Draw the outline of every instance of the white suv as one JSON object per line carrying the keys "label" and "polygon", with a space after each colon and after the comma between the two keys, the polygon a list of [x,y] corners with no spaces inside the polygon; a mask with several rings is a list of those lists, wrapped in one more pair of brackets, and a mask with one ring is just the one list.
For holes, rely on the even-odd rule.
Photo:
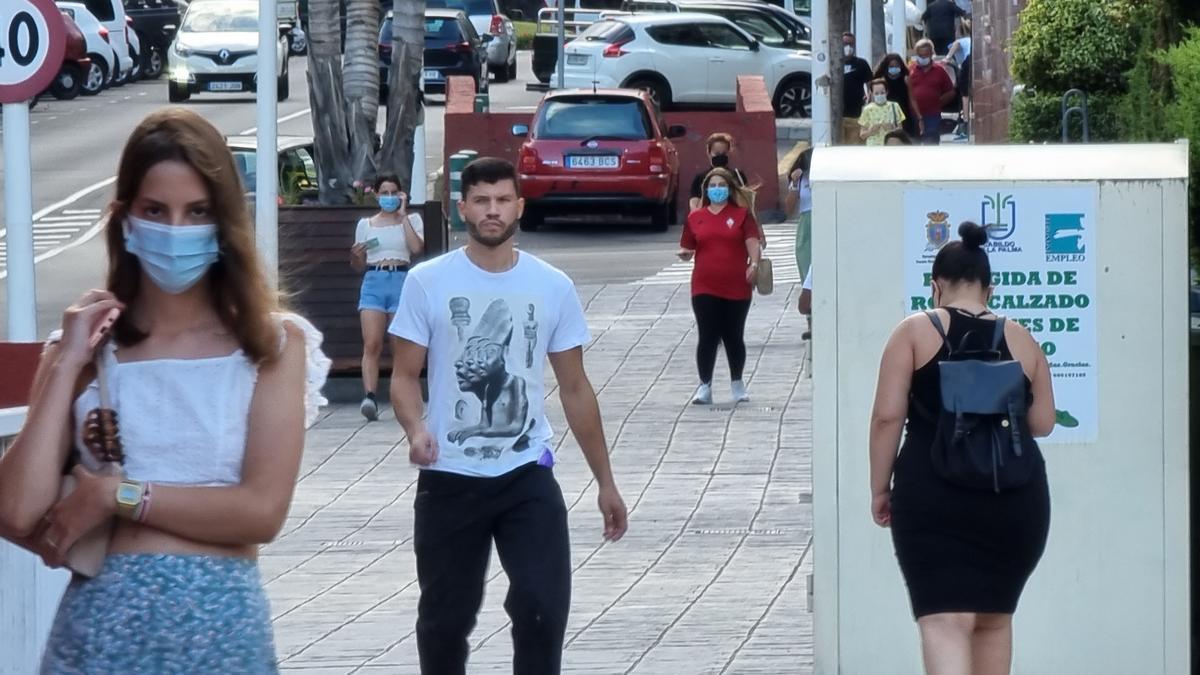
{"label": "white suv", "polygon": [[762,43],[726,19],[711,14],[671,13],[611,17],[594,24],[565,47],[565,84],[566,88],[623,87],[644,89],[665,109],[674,103],[733,105],[736,101],[736,77],[745,74],[759,74],[763,76],[777,114],[782,117],[808,117],[811,111],[811,53],[805,50],[773,47]]}
{"label": "white suv", "polygon": [[[181,21],[181,25],[168,51],[168,98],[173,103],[185,101],[193,94],[204,92],[239,93],[257,91],[258,27],[259,0],[193,0]],[[288,99],[288,41],[282,30],[276,45],[277,55],[278,101]]]}

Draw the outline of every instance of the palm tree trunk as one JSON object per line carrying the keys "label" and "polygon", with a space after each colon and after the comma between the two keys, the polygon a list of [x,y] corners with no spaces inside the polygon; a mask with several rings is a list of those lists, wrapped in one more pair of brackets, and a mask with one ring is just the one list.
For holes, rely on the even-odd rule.
{"label": "palm tree trunk", "polygon": [[347,136],[346,108],[343,97],[340,22],[338,0],[310,0],[309,38],[310,42],[307,75],[319,181],[320,203],[332,205],[351,203],[352,198],[352,177]]}
{"label": "palm tree trunk", "polygon": [[347,34],[345,48],[344,87],[347,127],[349,132],[351,169],[353,178],[367,182],[375,176],[375,135],[379,104],[379,80],[377,46],[380,22],[380,6],[378,0],[349,0],[346,11]]}
{"label": "palm tree trunk", "polygon": [[425,176],[412,176],[413,156],[413,143],[416,127],[423,122],[423,106],[420,82],[424,51],[424,0],[397,0],[393,12],[393,54],[389,73],[386,129],[378,161],[381,170],[396,174],[410,191],[414,180],[426,180]]}

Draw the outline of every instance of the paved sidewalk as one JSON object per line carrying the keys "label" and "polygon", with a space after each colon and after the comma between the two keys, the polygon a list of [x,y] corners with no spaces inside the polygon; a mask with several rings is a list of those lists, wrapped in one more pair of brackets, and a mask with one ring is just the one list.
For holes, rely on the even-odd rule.
{"label": "paved sidewalk", "polygon": [[[755,298],[748,329],[750,403],[733,408],[726,387],[718,387],[713,408],[687,405],[695,384],[693,355],[695,339],[687,285],[659,283],[580,288],[594,340],[587,348],[586,366],[599,393],[618,483],[631,510],[629,534],[619,543],[603,545],[595,488],[574,439],[560,435],[558,474],[570,511],[574,589],[563,671],[592,674],[809,673],[812,669],[812,621],[807,609],[807,578],[812,566],[810,380],[799,378],[802,323],[794,309],[798,285],[781,285],[772,296]],[[261,567],[272,605],[277,647],[285,673],[417,673],[414,625],[418,593],[411,542],[415,471],[390,412],[377,423],[365,424],[355,406],[337,406],[309,432],[302,474],[289,519],[279,540],[264,550]],[[494,554],[484,607],[472,639],[471,673],[511,673],[511,642],[502,603],[507,584]],[[566,429],[556,390],[549,393],[547,407],[556,430]],[[718,362],[717,382],[727,379],[723,355]]]}

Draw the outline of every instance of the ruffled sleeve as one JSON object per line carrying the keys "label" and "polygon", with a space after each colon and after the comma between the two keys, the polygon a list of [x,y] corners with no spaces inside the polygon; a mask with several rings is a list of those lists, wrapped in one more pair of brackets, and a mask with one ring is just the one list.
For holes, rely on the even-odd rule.
{"label": "ruffled sleeve", "polygon": [[328,404],[328,400],[322,395],[322,389],[326,382],[331,365],[331,361],[321,350],[323,334],[305,318],[295,313],[280,313],[275,316],[280,324],[281,332],[280,350],[286,341],[286,334],[282,329],[284,322],[290,323],[301,330],[304,336],[306,357],[305,394],[305,428],[310,427],[316,422],[320,407]]}

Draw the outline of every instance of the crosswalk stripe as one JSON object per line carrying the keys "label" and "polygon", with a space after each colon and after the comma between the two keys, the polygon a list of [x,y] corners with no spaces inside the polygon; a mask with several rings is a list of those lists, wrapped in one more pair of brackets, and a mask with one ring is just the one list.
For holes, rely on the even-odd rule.
{"label": "crosswalk stripe", "polygon": [[[767,240],[766,256],[772,260],[773,266],[774,280],[777,285],[802,282],[803,278],[797,269],[794,256],[795,240],[795,225],[790,223],[765,224],[764,230]],[[689,284],[694,263],[690,262],[676,261],[650,276],[633,282],[630,285],[654,286]]]}

